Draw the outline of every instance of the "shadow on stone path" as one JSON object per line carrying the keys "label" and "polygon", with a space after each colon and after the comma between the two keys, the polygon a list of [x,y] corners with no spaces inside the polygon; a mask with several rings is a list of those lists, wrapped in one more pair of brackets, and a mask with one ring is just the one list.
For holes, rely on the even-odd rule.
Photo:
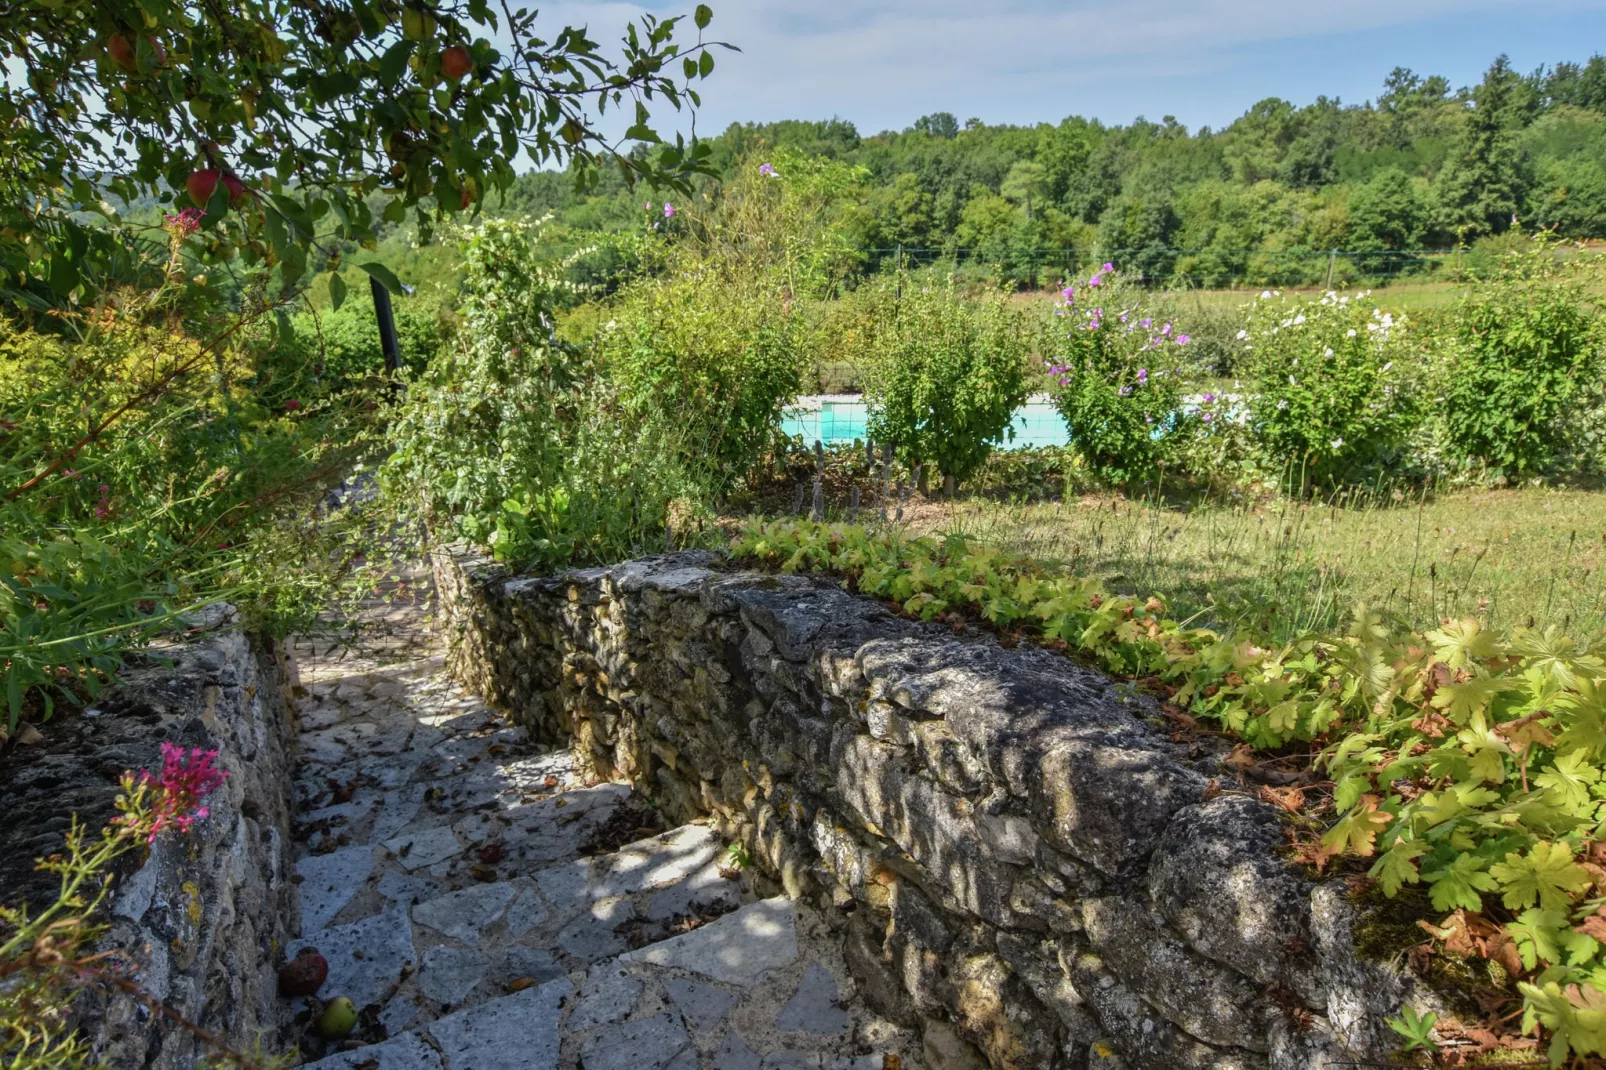
{"label": "shadow on stone path", "polygon": [[[695,824],[648,835],[653,811],[624,784],[579,782],[566,752],[546,752],[446,677],[417,605],[405,599],[369,608],[368,640],[343,653],[309,641],[295,644],[301,749],[296,786],[301,936],[286,952],[315,947],[330,963],[319,999],[347,996],[363,1011],[357,1033],[322,1052],[309,1029],[302,1050],[322,1070],[915,1070],[910,1036],[861,1006],[829,928],[811,908],[780,897],[759,899],[748,876],[725,867],[729,854],[712,829]],[[297,1000],[300,1024],[315,1017],[316,1001]],[[643,836],[608,851],[621,832]]]}

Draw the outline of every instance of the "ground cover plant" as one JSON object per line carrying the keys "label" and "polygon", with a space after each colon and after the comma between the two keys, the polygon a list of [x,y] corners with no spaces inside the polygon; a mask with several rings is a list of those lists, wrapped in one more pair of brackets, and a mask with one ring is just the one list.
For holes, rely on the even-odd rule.
{"label": "ground cover plant", "polygon": [[[878,530],[798,521],[754,521],[732,539],[731,553],[787,571],[816,570],[843,575],[851,587],[920,619],[979,619],[1009,636],[1035,641],[1158,690],[1183,728],[1202,723],[1243,740],[1227,761],[1241,770],[1258,766],[1257,752],[1276,752],[1317,773],[1272,798],[1296,815],[1294,858],[1319,870],[1348,859],[1389,899],[1406,893],[1432,920],[1430,954],[1466,960],[1477,988],[1514,990],[1521,1002],[1523,1034],[1545,1030],[1549,1063],[1558,1067],[1574,1056],[1606,1054],[1606,970],[1600,937],[1606,937],[1606,846],[1597,841],[1603,815],[1601,763],[1606,757],[1606,658],[1553,628],[1491,632],[1474,618],[1450,619],[1419,633],[1363,604],[1343,629],[1304,632],[1274,643],[1247,630],[1218,631],[1177,619],[1163,598],[1113,595],[1096,580],[1041,567],[957,536],[909,538],[895,527]],[[1485,1025],[1437,1022],[1440,1038],[1461,1037]],[[1525,1045],[1501,1026],[1492,1032],[1487,1049]],[[1401,1019],[1401,1032],[1434,1044],[1419,1020]]]}

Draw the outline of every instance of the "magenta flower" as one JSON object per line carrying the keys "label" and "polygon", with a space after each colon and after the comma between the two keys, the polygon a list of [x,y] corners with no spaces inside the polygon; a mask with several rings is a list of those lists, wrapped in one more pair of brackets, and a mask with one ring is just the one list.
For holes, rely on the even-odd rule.
{"label": "magenta flower", "polygon": [[1123,385],[1118,392],[1120,396],[1124,397],[1128,396],[1132,393],[1133,389],[1132,385]]}
{"label": "magenta flower", "polygon": [[1137,381],[1141,384],[1146,383],[1148,378],[1148,370],[1145,368],[1140,368],[1137,373]]}
{"label": "magenta flower", "polygon": [[1068,301],[1074,300],[1075,291],[1073,287],[1068,286],[1062,290],[1062,296]]}
{"label": "magenta flower", "polygon": [[1169,323],[1165,323],[1161,329],[1160,334],[1163,336],[1170,336],[1172,329],[1172,325]]}
{"label": "magenta flower", "polygon": [[676,213],[676,211],[670,202],[665,202],[663,208],[663,212],[665,219],[673,218]]}
{"label": "magenta flower", "polygon": [[1202,415],[1202,420],[1205,422],[1210,422],[1213,418],[1213,414],[1209,412],[1204,412]]}
{"label": "magenta flower", "polygon": [[102,483],[98,488],[98,502],[93,511],[95,517],[100,520],[104,520],[110,515],[109,498],[110,486]]}
{"label": "magenta flower", "polygon": [[1101,272],[1103,274],[1113,273],[1115,269],[1112,263],[1106,262],[1102,265]]}
{"label": "magenta flower", "polygon": [[1203,395],[1203,403],[1208,404],[1212,403],[1216,400],[1216,396],[1212,392],[1208,392]]}
{"label": "magenta flower", "polygon": [[163,742],[162,747],[163,764],[160,777],[152,777],[148,771],[142,771],[141,782],[154,785],[157,792],[154,807],[155,819],[147,840],[153,842],[162,829],[171,826],[182,832],[188,832],[196,819],[205,819],[210,812],[200,801],[223,784],[228,774],[213,764],[218,756],[218,750],[191,749],[186,755],[185,749],[170,742]]}
{"label": "magenta flower", "polygon": [[1102,283],[1102,278],[1096,274],[1089,278],[1089,285],[1093,287],[1099,287]]}
{"label": "magenta flower", "polygon": [[176,238],[186,237],[196,232],[200,227],[204,214],[200,209],[192,207],[184,209],[177,214],[164,214],[165,228]]}
{"label": "magenta flower", "polygon": [[1175,339],[1176,344],[1181,345],[1186,345],[1191,341],[1190,336],[1186,334],[1178,334]]}
{"label": "magenta flower", "polygon": [[766,177],[775,177],[776,173],[771,163],[765,162],[758,169],[760,174]]}
{"label": "magenta flower", "polygon": [[1139,326],[1145,329],[1151,328],[1153,323],[1152,318],[1147,317],[1139,321]]}

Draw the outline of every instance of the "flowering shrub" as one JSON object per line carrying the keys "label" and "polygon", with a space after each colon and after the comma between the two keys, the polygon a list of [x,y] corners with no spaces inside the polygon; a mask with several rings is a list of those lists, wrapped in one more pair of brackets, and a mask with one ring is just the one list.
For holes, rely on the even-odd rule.
{"label": "flowering shrub", "polygon": [[1450,317],[1442,384],[1442,424],[1447,447],[1455,462],[1485,466],[1511,476],[1523,476],[1549,469],[1568,449],[1572,436],[1569,419],[1600,403],[1606,330],[1588,303],[1580,267],[1564,267],[1543,246],[1535,252],[1509,254],[1494,272],[1471,289]]}
{"label": "flowering shrub", "polygon": [[[106,929],[92,920],[113,886],[107,875],[114,861],[153,842],[167,828],[184,834],[208,814],[202,801],[222,784],[228,773],[215,767],[217,750],[185,749],[164,742],[162,772],[123,773],[116,815],[93,842],[74,819],[62,852],[37,861],[38,869],[59,875],[60,887],[56,900],[34,915],[25,904],[0,907],[0,924],[6,932],[0,950],[0,1063],[15,1070],[80,1070],[96,1064],[68,1012],[78,994],[89,989],[125,992],[160,1013],[167,1010],[137,985],[130,970],[112,957],[88,953],[90,946]],[[208,1034],[192,1027],[191,1031],[225,1060],[241,1067],[265,1070],[264,1062],[226,1048]]]}
{"label": "flowering shrub", "polygon": [[[829,569],[871,597],[894,600],[911,616],[971,615],[1117,674],[1159,683],[1179,732],[1202,722],[1243,739],[1226,763],[1242,771],[1257,767],[1256,749],[1276,749],[1282,770],[1302,757],[1314,771],[1306,786],[1262,795],[1291,813],[1292,857],[1319,870],[1342,860],[1387,898],[1402,897],[1431,942],[1411,954],[1419,969],[1441,956],[1481,1004],[1499,1007],[1504,989],[1521,996],[1523,1033],[1547,1033],[1552,1067],[1575,1055],[1606,1053],[1606,656],[1555,631],[1522,628],[1497,636],[1473,620],[1446,620],[1438,629],[1416,633],[1362,606],[1343,633],[1311,632],[1277,644],[1246,632],[1222,633],[1176,621],[1162,599],[1112,595],[1093,580],[1061,574],[956,537],[908,540],[894,532],[788,521],[746,526],[733,540],[732,553],[789,571]],[[1534,1044],[1468,1025],[1461,1033],[1467,1044]]]}
{"label": "flowering shrub", "polygon": [[874,440],[891,444],[911,466],[921,464],[923,486],[933,467],[942,474],[948,493],[978,470],[997,443],[1012,434],[1012,415],[1027,397],[1026,361],[1030,339],[1022,316],[998,295],[971,300],[958,293],[952,279],[919,286],[906,275],[900,275],[901,296],[883,289],[879,295],[881,320],[871,343],[872,356],[867,385],[868,431]]}
{"label": "flowering shrub", "polygon": [[1351,297],[1330,292],[1311,300],[1292,300],[1266,290],[1247,309],[1246,326],[1240,333],[1240,368],[1255,381],[1249,404],[1251,427],[1271,466],[1285,468],[1304,487],[1348,481],[1392,460],[1401,451],[1421,418],[1421,398],[1411,373],[1419,367],[1406,318],[1377,310],[1364,293]]}
{"label": "flowering shrub", "polygon": [[1186,418],[1181,414],[1183,351],[1192,339],[1153,311],[1138,288],[1127,284],[1108,262],[1081,286],[1067,286],[1054,310],[1049,342],[1053,356],[1047,369],[1054,385],[1053,400],[1068,426],[1072,442],[1096,478],[1109,484],[1124,485],[1155,477]]}

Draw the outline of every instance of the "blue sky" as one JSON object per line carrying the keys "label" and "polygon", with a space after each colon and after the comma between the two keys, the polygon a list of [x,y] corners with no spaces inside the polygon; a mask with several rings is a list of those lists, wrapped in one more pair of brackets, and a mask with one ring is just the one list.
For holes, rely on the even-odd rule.
{"label": "blue sky", "polygon": [[[1032,123],[1080,113],[1112,124],[1172,114],[1191,127],[1226,125],[1259,99],[1276,95],[1303,104],[1322,94],[1357,103],[1375,96],[1386,73],[1396,65],[1445,76],[1456,86],[1476,82],[1495,55],[1505,51],[1520,71],[1606,49],[1606,0],[1081,0],[1051,4],[1041,0],[710,0],[716,16],[708,34],[741,46],[741,54],[719,53],[716,74],[706,83],[699,132],[716,133],[731,121],[843,117],[865,133],[902,128],[924,113],[941,110],[994,122]],[[543,20],[589,23],[594,35],[613,35],[642,5],[572,2],[542,7]],[[691,5],[648,4],[660,16],[689,10]]]}

